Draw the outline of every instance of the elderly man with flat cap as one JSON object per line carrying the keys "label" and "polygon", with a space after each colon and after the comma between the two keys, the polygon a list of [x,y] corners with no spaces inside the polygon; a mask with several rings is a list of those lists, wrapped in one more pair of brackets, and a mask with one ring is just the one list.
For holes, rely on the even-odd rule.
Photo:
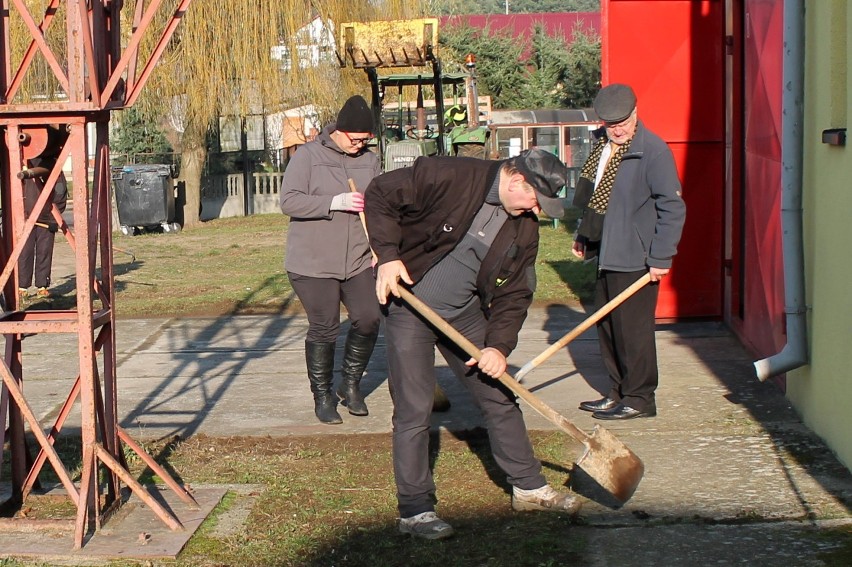
{"label": "elderly man with flat cap", "polygon": [[[490,161],[458,157],[420,157],[410,167],[392,171],[375,178],[366,190],[366,215],[371,245],[378,258],[376,290],[379,302],[386,305],[385,317],[390,390],[393,403],[393,458],[401,532],[425,539],[443,539],[453,534],[453,528],[435,514],[436,488],[430,468],[429,433],[435,383],[435,345],[453,372],[471,392],[487,423],[492,453],[513,488],[512,507],[518,511],[543,510],[573,514],[580,508],[579,498],[548,486],[533,451],[517,400],[497,379],[507,368],[506,356],[514,349],[535,288],[535,263],[539,239],[538,213],[543,209],[550,217],[562,217],[564,210],[559,194],[567,179],[567,167],[552,154],[536,148],[504,161]],[[399,299],[399,286],[403,284],[483,351],[479,362],[470,358]]]}
{"label": "elderly man with flat cap", "polygon": [[584,210],[572,250],[575,256],[588,260],[597,257],[598,267],[594,304],[599,308],[627,288],[646,273],[650,274],[651,284],[644,287],[598,323],[597,328],[602,359],[610,377],[610,388],[601,399],[582,402],[579,409],[591,412],[594,419],[617,420],[657,416],[655,393],[658,384],[658,370],[655,341],[655,313],[660,282],[670,271],[685,219],[685,207],[672,153],[664,141],[646,128],[638,118],[636,97],[631,87],[623,84],[612,84],[601,89],[594,101],[594,108],[603,125],[604,134],[584,165],[576,188],[574,204]]}

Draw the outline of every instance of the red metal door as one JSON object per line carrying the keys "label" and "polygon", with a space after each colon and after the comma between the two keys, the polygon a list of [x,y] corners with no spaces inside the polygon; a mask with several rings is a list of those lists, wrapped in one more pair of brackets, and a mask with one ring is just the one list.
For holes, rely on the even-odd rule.
{"label": "red metal door", "polygon": [[687,220],[671,275],[662,282],[657,311],[657,318],[723,318],[723,235],[725,174],[724,7],[721,0],[602,0],[602,62],[603,84],[618,82],[630,84],[637,94],[639,116],[646,126],[665,140],[673,152],[680,176],[687,208]]}

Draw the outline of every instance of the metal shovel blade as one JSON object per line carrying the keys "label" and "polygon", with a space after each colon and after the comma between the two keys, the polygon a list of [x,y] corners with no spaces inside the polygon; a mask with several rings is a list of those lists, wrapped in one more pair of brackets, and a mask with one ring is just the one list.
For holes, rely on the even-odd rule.
{"label": "metal shovel blade", "polygon": [[584,444],[587,450],[576,463],[583,471],[620,502],[625,503],[630,499],[638,486],[644,474],[644,463],[625,444],[620,441],[608,430],[596,425]]}

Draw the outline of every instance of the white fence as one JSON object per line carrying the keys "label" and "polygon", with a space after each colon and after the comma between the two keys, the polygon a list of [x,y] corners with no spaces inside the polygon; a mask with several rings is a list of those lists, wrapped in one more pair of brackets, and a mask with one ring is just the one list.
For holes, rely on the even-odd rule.
{"label": "white fence", "polygon": [[202,205],[201,220],[249,215],[280,212],[279,203],[279,195],[283,177],[283,173],[253,173],[250,178],[251,182],[248,210],[246,208],[244,184],[245,176],[241,174],[235,174],[207,177],[203,183],[201,201]]}

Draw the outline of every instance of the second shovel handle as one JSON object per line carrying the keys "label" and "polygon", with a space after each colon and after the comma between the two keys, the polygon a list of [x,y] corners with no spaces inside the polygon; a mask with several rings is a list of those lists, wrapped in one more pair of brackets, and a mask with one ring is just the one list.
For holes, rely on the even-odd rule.
{"label": "second shovel handle", "polygon": [[[505,372],[497,379],[540,414],[581,443],[587,443],[591,437],[542,401],[514,379],[509,374]],[[399,289],[401,298],[435,327],[473,358],[478,361],[482,358],[482,351],[455,329],[429,307],[401,285]]]}
{"label": "second shovel handle", "polygon": [[650,273],[647,273],[640,278],[573,329],[521,368],[516,375],[516,379],[520,381],[525,375],[549,358],[591,327],[639,290],[650,282]]}
{"label": "second shovel handle", "polygon": [[[367,237],[369,246],[369,234],[367,230],[365,215],[363,211],[358,213],[364,232]],[[352,178],[348,178],[348,182],[349,186],[351,192],[358,192],[357,186]],[[377,256],[374,251],[370,248],[373,263],[374,267],[378,262]]]}

